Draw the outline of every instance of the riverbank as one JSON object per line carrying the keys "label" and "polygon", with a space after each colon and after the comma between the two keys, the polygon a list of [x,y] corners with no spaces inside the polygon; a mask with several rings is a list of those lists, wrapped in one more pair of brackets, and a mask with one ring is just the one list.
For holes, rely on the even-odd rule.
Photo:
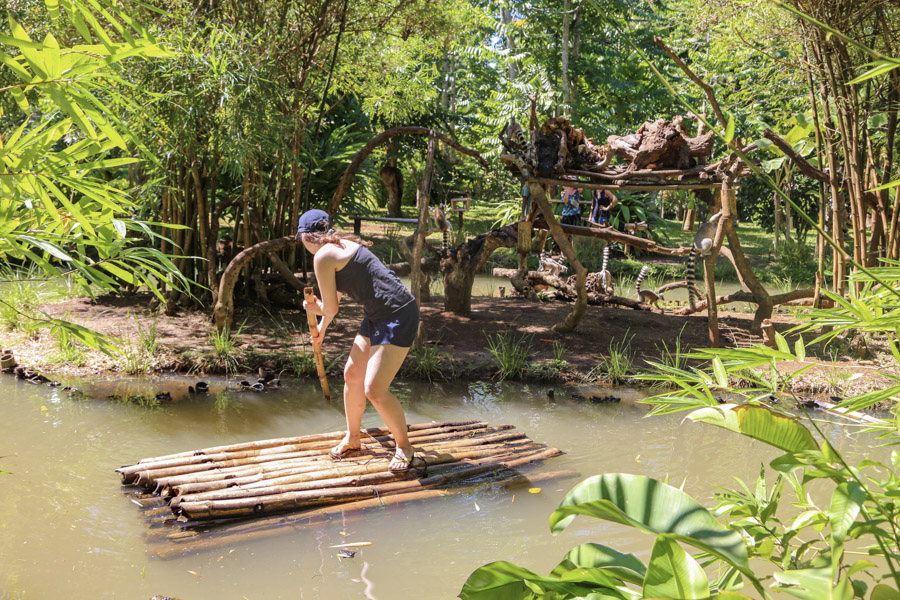
{"label": "riverbank", "polygon": [[[455,380],[505,379],[562,383],[636,383],[627,377],[645,369],[649,362],[664,362],[679,345],[682,351],[707,347],[706,313],[682,317],[610,307],[589,307],[577,331],[562,336],[551,329],[569,313],[571,305],[557,302],[532,303],[519,298],[472,297],[472,313],[467,317],[443,313],[441,297],[425,303],[421,311],[427,342],[423,348],[410,353],[400,374],[408,379]],[[259,370],[315,378],[315,364],[308,342],[306,316],[304,310],[239,308],[235,318],[235,336],[217,337],[208,312],[184,311],[171,317],[151,308],[150,295],[139,294],[127,297],[79,298],[42,306],[46,314],[70,320],[110,336],[121,349],[121,354],[107,355],[81,347],[66,336],[43,329],[26,332],[0,332],[0,347],[14,349],[20,363],[50,375],[145,374],[164,372],[245,375]],[[881,373],[883,354],[871,346],[863,357],[856,347],[857,357],[818,357],[819,364],[795,380],[793,391],[799,394],[841,396],[884,388],[892,382]],[[324,346],[325,361],[331,377],[340,377],[345,359],[361,318],[359,306],[347,302],[329,329]],[[752,316],[744,313],[721,313],[722,343],[727,347],[743,347],[763,341],[750,331]],[[776,315],[775,328],[785,334],[796,322],[791,315]],[[498,362],[499,347],[506,348],[506,358],[513,363],[517,352],[520,366]]]}

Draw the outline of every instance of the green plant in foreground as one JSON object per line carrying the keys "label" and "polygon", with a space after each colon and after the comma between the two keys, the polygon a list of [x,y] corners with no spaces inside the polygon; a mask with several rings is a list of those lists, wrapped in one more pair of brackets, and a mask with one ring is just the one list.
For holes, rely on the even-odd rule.
{"label": "green plant in foreground", "polygon": [[[748,582],[760,598],[773,598],[767,587],[805,600],[830,599],[850,600],[855,596],[875,600],[900,598],[900,576],[894,564],[900,554],[900,524],[895,499],[900,493],[900,452],[893,452],[890,465],[867,459],[851,467],[818,431],[822,445],[798,419],[757,404],[718,404],[703,382],[688,384],[681,378],[683,398],[708,399],[687,418],[715,425],[771,445],[786,453],[769,464],[778,474],[772,487],[767,486],[763,468],[753,491],[741,482],[741,490],[718,493],[719,505],[712,512],[684,492],[652,478],[620,473],[593,476],[573,487],[550,517],[551,532],[560,533],[578,514],[622,524],[655,536],[648,562],[599,543],[585,543],[571,550],[546,577],[509,562],[493,562],[474,571],[459,594],[464,600],[552,598],[556,600],[583,598],[706,598],[722,600],[749,598],[738,591]],[[808,484],[824,480],[833,484],[828,507],[814,503]],[[794,490],[797,515],[779,515],[779,507],[786,482]],[[679,402],[678,396],[662,395],[647,400],[675,411],[697,405]],[[721,359],[706,376],[726,388],[725,367]],[[847,543],[862,548],[883,565],[844,551]],[[751,567],[750,559],[767,561],[770,565],[761,576]]]}
{"label": "green plant in foreground", "polygon": [[499,368],[498,375],[501,380],[518,376],[525,370],[529,357],[532,353],[532,336],[526,336],[516,339],[509,330],[495,335],[485,332],[490,352]]}

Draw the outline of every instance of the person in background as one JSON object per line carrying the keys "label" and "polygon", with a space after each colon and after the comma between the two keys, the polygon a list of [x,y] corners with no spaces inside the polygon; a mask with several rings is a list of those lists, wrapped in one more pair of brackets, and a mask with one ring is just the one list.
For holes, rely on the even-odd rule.
{"label": "person in background", "polygon": [[[581,193],[580,189],[573,187],[564,187],[562,194],[562,198],[563,206],[561,224],[580,225],[581,217],[581,209],[580,205]],[[570,180],[575,178],[570,176]]]}
{"label": "person in background", "polygon": [[589,221],[598,225],[607,226],[610,224],[610,211],[615,206],[618,201],[617,197],[607,190],[594,190]]}
{"label": "person in background", "polygon": [[321,344],[332,321],[338,312],[341,295],[346,294],[362,305],[364,317],[352,346],[344,371],[344,403],[348,433],[330,452],[332,459],[339,460],[361,452],[361,424],[367,401],[371,401],[389,429],[396,443],[396,451],[389,465],[390,471],[399,472],[408,470],[414,458],[414,451],[407,434],[407,424],[401,403],[390,391],[389,387],[418,335],[419,309],[414,297],[393,272],[368,250],[367,243],[353,234],[334,231],[329,214],[314,208],[299,218],[297,236],[313,257],[314,269],[321,297],[312,303],[303,302],[305,310],[321,317],[318,323],[318,336],[309,338],[313,344]]}

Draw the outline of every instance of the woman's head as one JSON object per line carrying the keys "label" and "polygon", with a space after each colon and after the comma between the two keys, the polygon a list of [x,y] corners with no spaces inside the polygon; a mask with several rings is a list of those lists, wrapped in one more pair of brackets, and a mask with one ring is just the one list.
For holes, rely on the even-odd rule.
{"label": "woman's head", "polygon": [[330,217],[325,211],[318,209],[311,209],[300,216],[298,224],[297,237],[303,241],[307,248],[313,253],[321,246],[331,243],[343,247],[342,240],[349,240],[368,247],[371,243],[367,242],[352,234],[335,231]]}

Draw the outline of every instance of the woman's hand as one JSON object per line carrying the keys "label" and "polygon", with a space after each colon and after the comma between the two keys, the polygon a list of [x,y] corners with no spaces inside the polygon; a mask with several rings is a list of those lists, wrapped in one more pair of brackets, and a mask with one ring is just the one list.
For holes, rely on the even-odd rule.
{"label": "woman's hand", "polygon": [[303,302],[303,308],[308,312],[318,315],[322,315],[324,314],[322,310],[321,301],[317,298],[313,297],[313,303],[308,303],[305,299]]}
{"label": "woman's hand", "polygon": [[323,328],[319,330],[318,335],[314,336],[310,334],[310,343],[316,345],[320,345],[323,343],[325,335],[325,329]]}

